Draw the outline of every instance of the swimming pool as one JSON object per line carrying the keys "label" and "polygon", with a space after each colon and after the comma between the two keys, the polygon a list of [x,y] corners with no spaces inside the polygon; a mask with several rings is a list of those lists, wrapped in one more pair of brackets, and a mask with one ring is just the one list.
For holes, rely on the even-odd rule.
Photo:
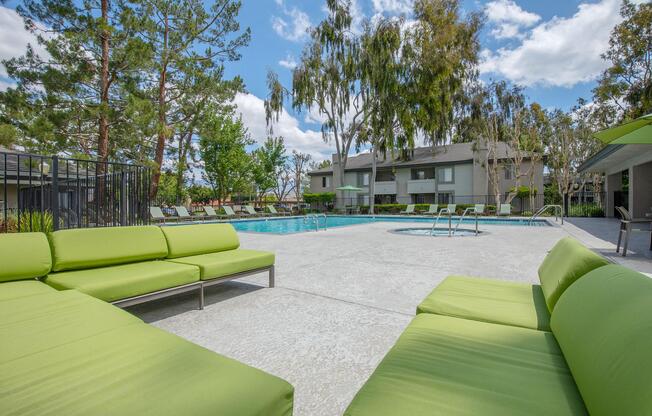
{"label": "swimming pool", "polygon": [[[230,222],[236,230],[246,232],[288,234],[315,231],[316,227],[315,220],[309,217],[294,217],[290,218],[275,218],[248,220],[234,220]],[[426,223],[431,225],[435,219],[420,217],[382,216],[344,216],[335,215],[324,217],[318,217],[320,229],[340,227],[378,222],[413,223]],[[528,219],[516,218],[492,218],[485,217],[477,219],[480,225],[503,225],[537,227],[550,226],[547,220],[541,219],[534,220],[530,225]],[[475,219],[466,217],[461,223],[475,226]],[[438,227],[446,227],[447,219],[441,218]],[[453,227],[459,221],[459,217],[452,218]]]}

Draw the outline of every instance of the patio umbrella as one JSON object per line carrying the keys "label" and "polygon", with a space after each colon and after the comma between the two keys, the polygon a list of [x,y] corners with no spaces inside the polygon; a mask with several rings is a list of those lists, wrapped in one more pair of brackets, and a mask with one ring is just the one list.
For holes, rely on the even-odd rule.
{"label": "patio umbrella", "polygon": [[603,130],[594,134],[594,137],[605,143],[612,145],[621,144],[652,144],[652,114],[648,114],[632,121],[615,127]]}
{"label": "patio umbrella", "polygon": [[358,192],[362,191],[362,189],[351,185],[348,185],[344,186],[336,188],[336,190],[342,191],[345,192]]}

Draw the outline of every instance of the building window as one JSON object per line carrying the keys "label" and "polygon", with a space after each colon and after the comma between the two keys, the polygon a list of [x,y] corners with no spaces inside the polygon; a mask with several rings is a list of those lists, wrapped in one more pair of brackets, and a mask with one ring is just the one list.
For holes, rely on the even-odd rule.
{"label": "building window", "polygon": [[513,165],[511,164],[506,164],[504,167],[504,176],[505,180],[511,180],[514,178],[515,174],[515,170]]}
{"label": "building window", "polygon": [[454,193],[452,192],[442,192],[437,194],[437,203],[440,204],[449,204],[454,203]]}
{"label": "building window", "polygon": [[330,178],[329,176],[325,176],[323,177],[322,178],[322,187],[325,188],[330,188]]}
{"label": "building window", "polygon": [[438,173],[437,175],[438,179],[438,183],[443,184],[450,184],[454,183],[454,168],[452,167],[444,167],[438,169]]}
{"label": "building window", "polygon": [[359,173],[358,176],[358,186],[369,186],[370,177],[370,173],[364,172],[366,173]]}
{"label": "building window", "polygon": [[396,195],[375,195],[375,203],[378,204],[393,204],[397,203],[396,199]]}
{"label": "building window", "polygon": [[369,206],[370,204],[370,200],[369,195],[365,195],[359,195],[358,198],[358,204],[364,206]]}
{"label": "building window", "polygon": [[412,169],[411,174],[412,180],[419,180],[434,179],[435,177],[435,172],[433,168],[420,168],[418,169]]}
{"label": "building window", "polygon": [[424,204],[426,200],[426,195],[424,194],[414,194],[413,197],[413,203],[418,204]]}

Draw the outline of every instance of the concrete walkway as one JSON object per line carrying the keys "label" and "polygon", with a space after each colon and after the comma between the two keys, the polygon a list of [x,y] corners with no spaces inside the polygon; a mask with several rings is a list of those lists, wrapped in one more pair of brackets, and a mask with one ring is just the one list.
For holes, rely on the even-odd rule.
{"label": "concrete walkway", "polygon": [[341,415],[350,401],[413,317],[416,305],[448,274],[466,274],[537,283],[537,268],[549,249],[561,238],[571,234],[601,250],[609,250],[608,242],[590,233],[590,226],[573,221],[562,227],[483,226],[485,233],[478,237],[424,237],[393,234],[389,230],[413,224],[379,223],[330,229],[326,231],[289,235],[240,234],[243,248],[275,250],[277,258],[277,288],[264,288],[267,276],[253,277],[209,289],[205,311],[196,311],[196,297],[189,295],[132,307],[131,311],[154,325],[215,351],[284,378],[295,386],[295,415]]}

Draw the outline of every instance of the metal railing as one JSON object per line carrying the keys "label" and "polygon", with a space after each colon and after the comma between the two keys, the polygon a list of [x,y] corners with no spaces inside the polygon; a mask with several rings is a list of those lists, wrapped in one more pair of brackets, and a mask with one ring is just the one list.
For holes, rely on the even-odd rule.
{"label": "metal railing", "polygon": [[547,211],[554,210],[555,221],[558,221],[558,218],[561,217],[561,224],[564,225],[563,207],[560,205],[556,205],[550,204],[546,205],[540,209],[534,214],[529,218],[528,224],[531,225],[533,221]]}
{"label": "metal railing", "polygon": [[149,220],[148,208],[149,204],[150,172],[146,167],[121,163],[105,162],[21,153],[0,152],[0,232],[50,231],[59,229],[148,224]]}

